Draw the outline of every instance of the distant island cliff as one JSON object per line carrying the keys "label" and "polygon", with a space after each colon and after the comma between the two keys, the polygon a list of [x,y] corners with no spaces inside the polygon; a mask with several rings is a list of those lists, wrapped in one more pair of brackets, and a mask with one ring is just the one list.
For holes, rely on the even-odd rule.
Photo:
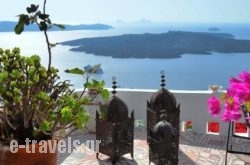
{"label": "distant island cliff", "polygon": [[211,52],[232,53],[250,53],[250,40],[244,40],[234,39],[233,35],[225,33],[196,32],[178,31],[170,31],[166,33],[156,34],[144,33],[146,34],[128,34],[117,36],[106,37],[86,38],[68,41],[61,43],[63,45],[75,46],[69,50],[89,53],[102,56],[111,56],[114,58],[177,58],[184,54],[211,54]]}
{"label": "distant island cliff", "polygon": [[[65,31],[74,30],[105,30],[112,29],[113,27],[109,25],[97,23],[98,24],[84,24],[74,25],[64,24],[65,28]],[[17,22],[7,21],[0,21],[0,32],[14,32],[14,27],[16,26]],[[25,31],[40,31],[38,27],[39,26],[34,25],[30,25],[25,27]],[[53,31],[55,31],[62,30],[55,26],[48,30]]]}

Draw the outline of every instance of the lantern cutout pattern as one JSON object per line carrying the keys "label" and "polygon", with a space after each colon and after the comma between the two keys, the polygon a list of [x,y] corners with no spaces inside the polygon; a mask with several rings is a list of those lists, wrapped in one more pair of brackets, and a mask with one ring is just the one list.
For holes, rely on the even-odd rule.
{"label": "lantern cutout pattern", "polygon": [[[99,148],[99,152],[109,156],[111,159],[112,165],[116,163],[120,156],[130,153],[133,159],[133,152],[134,130],[134,111],[132,111],[130,117],[128,115],[128,108],[124,101],[119,98],[116,94],[117,93],[115,89],[117,88],[115,78],[113,78],[113,87],[112,96],[108,102],[105,106],[105,111],[107,114],[104,120],[99,114],[97,110],[96,115],[96,140],[100,140]],[[97,153],[96,156],[98,158],[99,153]]]}
{"label": "lantern cutout pattern", "polygon": [[[160,117],[162,113],[161,110],[165,110],[166,119],[165,120],[172,125],[175,133],[174,140],[175,145],[178,149],[179,147],[179,135],[180,115],[180,104],[177,105],[177,102],[175,97],[169,90],[165,89],[165,72],[161,70],[161,88],[157,91],[151,96],[150,101],[147,101],[147,141],[149,142],[148,137],[149,139],[149,132],[153,130],[154,126],[162,119]],[[178,151],[174,150],[175,154],[178,158]]]}
{"label": "lantern cutout pattern", "polygon": [[152,162],[159,165],[177,165],[178,163],[178,148],[175,143],[175,140],[176,132],[172,124],[166,121],[166,117],[165,110],[161,110],[162,113],[160,117],[161,119],[153,128],[149,133],[148,139],[149,149],[149,163]]}

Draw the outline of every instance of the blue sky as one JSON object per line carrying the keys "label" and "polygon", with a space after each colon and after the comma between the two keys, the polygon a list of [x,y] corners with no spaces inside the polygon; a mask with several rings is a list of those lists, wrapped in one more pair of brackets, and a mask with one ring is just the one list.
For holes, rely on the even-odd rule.
{"label": "blue sky", "polygon": [[[250,0],[47,0],[47,11],[50,15],[53,21],[59,23],[70,23],[74,24],[83,23],[112,23],[121,21],[122,22],[132,22],[144,19],[154,22],[236,22],[240,23],[241,22],[250,23]],[[2,0],[0,7],[0,20],[18,20],[15,16],[25,11],[26,6],[32,3],[42,5],[43,0]]]}

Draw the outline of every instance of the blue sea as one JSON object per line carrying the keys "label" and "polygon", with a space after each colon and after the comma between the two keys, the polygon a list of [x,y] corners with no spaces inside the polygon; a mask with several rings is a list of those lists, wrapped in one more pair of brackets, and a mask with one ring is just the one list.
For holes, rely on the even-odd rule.
{"label": "blue sea", "polygon": [[[152,89],[156,89],[160,88],[160,72],[163,70],[166,74],[166,88],[173,90],[207,90],[209,85],[214,84],[221,85],[225,89],[228,83],[228,79],[232,76],[237,76],[241,71],[246,70],[250,71],[250,53],[220,53],[214,52],[210,55],[202,55],[184,54],[181,58],[171,59],[141,59],[131,58],[123,59],[99,56],[82,52],[73,52],[68,50],[72,47],[66,46],[58,45],[51,50],[53,54],[52,61],[52,65],[56,67],[60,70],[61,80],[70,79],[74,88],[81,88],[85,80],[84,76],[65,73],[65,69],[78,67],[82,68],[87,65],[101,64],[104,74],[96,75],[92,75],[92,78],[99,80],[105,80],[107,88],[112,86],[112,77],[115,76],[117,81],[117,85],[122,88]],[[134,24],[126,26],[118,25],[109,30],[90,30],[68,31],[49,32],[49,36],[52,43],[61,42],[74,39],[107,36],[113,36],[125,34],[160,33],[164,33],[170,30],[175,30],[199,32],[212,32],[208,29],[212,27],[217,27],[221,33],[230,33],[237,39],[250,39],[250,24],[159,24],[154,24],[135,25]],[[11,32],[0,33],[0,48],[7,48],[20,47],[22,54],[28,56],[34,54],[40,55],[44,64],[47,64],[48,59],[44,36],[41,32],[25,32],[21,35],[17,35]]]}

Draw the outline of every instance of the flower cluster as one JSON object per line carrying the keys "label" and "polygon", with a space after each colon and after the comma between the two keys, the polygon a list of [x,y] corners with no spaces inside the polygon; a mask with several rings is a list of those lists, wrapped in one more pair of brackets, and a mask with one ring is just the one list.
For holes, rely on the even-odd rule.
{"label": "flower cluster", "polygon": [[239,77],[232,77],[229,81],[229,86],[225,93],[222,95],[221,99],[215,96],[215,92],[216,92],[218,88],[210,88],[213,90],[213,94],[208,100],[208,112],[213,116],[218,116],[220,113],[222,108],[220,107],[223,107],[224,111],[222,115],[222,121],[226,122],[239,120],[242,116],[243,113],[247,122],[250,123],[250,73],[246,71],[244,71],[237,76]]}

